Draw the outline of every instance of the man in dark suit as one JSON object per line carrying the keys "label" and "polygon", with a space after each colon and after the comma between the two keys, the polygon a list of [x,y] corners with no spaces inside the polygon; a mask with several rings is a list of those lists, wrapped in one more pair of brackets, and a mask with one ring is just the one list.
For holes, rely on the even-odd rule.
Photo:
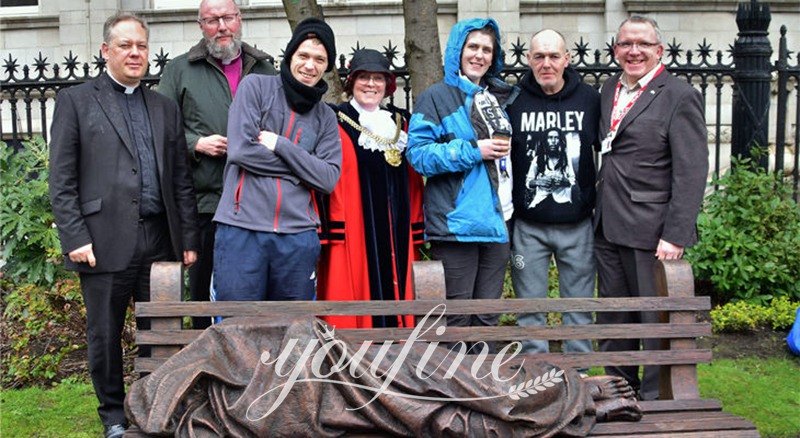
{"label": "man in dark suit", "polygon": [[[613,53],[624,72],[614,76],[603,87],[601,99],[601,166],[597,188],[597,199],[594,222],[599,296],[604,297],[643,297],[656,295],[654,268],[657,259],[680,259],[685,249],[697,242],[696,219],[702,203],[708,168],[707,132],[704,117],[704,102],[699,92],[686,82],[676,78],[666,71],[660,61],[663,50],[661,34],[656,22],[648,17],[633,16],[623,22],[618,31]],[[658,367],[645,367],[642,382],[638,376],[638,367],[606,367],[606,373],[623,377],[639,390],[639,397],[645,400],[658,398]],[[656,312],[597,314],[598,323],[658,322]],[[604,340],[599,343],[600,351],[639,350],[640,340]],[[644,349],[659,349],[659,339],[644,339]]]}
{"label": "man in dark suit", "polygon": [[181,260],[188,266],[196,260],[198,243],[197,214],[180,111],[174,101],[142,86],[140,81],[148,69],[148,28],[145,22],[132,14],[119,13],[106,20],[101,51],[107,65],[107,72],[96,79],[59,93],[54,112],[50,150],[50,196],[67,268],[79,272],[82,292],[86,308],[89,367],[99,404],[98,413],[104,425],[106,437],[121,437],[127,427],[123,407],[124,397],[121,338],[126,312],[131,298],[137,301],[148,301],[150,265],[155,261]]}

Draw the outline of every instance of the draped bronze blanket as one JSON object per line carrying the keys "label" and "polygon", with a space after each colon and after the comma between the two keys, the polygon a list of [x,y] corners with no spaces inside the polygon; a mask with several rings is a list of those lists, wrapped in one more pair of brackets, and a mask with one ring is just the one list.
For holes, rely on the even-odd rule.
{"label": "draped bronze blanket", "polygon": [[213,326],[151,374],[133,384],[125,402],[132,434],[190,437],[222,436],[331,437],[347,435],[372,436],[546,437],[555,436],[586,436],[595,423],[595,403],[589,387],[576,372],[541,363],[525,363],[523,368],[501,364],[492,376],[490,361],[473,370],[481,355],[467,355],[456,369],[449,369],[456,355],[443,347],[434,348],[423,342],[378,343],[367,348],[331,335],[322,321],[309,317],[273,317],[269,318],[232,318]]}

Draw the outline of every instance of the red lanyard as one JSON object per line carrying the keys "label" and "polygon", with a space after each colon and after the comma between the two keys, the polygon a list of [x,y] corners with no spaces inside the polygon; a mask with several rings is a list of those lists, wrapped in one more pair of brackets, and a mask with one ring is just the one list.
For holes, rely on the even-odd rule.
{"label": "red lanyard", "polygon": [[[621,87],[621,80],[616,86],[615,95],[612,110],[611,125],[609,134],[614,134],[619,124],[644,91],[649,83],[640,88],[640,89],[622,110],[618,111],[617,110]],[[662,64],[650,81],[650,82],[662,72],[666,67]]]}

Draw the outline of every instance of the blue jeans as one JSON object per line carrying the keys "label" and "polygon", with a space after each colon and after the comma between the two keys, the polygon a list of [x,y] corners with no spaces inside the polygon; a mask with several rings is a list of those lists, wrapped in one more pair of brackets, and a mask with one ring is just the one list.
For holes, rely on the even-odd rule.
{"label": "blue jeans", "polygon": [[253,231],[218,223],[214,249],[214,282],[215,301],[277,301],[310,300],[315,298],[316,278],[316,265],[320,252],[320,243],[315,229],[295,234],[282,234]]}

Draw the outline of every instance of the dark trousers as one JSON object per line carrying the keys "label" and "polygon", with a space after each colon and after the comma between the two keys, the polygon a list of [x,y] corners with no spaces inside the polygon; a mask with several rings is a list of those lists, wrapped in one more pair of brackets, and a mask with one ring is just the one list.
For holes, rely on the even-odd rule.
{"label": "dark trousers", "polygon": [[[216,225],[213,221],[214,213],[204,213],[199,215],[200,225],[200,247],[197,260],[189,269],[190,301],[209,301],[212,272],[213,272],[213,252],[215,237]],[[211,325],[211,317],[192,317],[193,329],[204,329]]]}
{"label": "dark trousers", "polygon": [[280,301],[313,300],[315,296],[316,276],[316,267],[321,247],[316,229],[290,234],[282,234],[249,230],[220,223],[217,227],[214,255],[214,301]]}
{"label": "dark trousers", "polygon": [[[121,344],[121,334],[124,327],[126,311],[132,298],[136,301],[148,301],[150,294],[150,268],[153,261],[174,260],[165,216],[140,222],[134,254],[127,268],[121,272],[92,274],[88,273],[80,273],[81,288],[86,308],[87,326],[88,364],[95,392],[99,402],[98,413],[104,426],[126,423],[123,405],[125,396],[123,380],[123,354]],[[149,327],[149,321],[137,320],[137,326],[144,328]],[[139,356],[149,356],[149,351],[141,350]]]}
{"label": "dark trousers", "polygon": [[[655,279],[655,250],[642,250],[616,245],[606,240],[600,230],[595,237],[595,253],[598,271],[598,294],[600,298],[635,297],[657,297]],[[659,366],[645,366],[642,379],[638,377],[639,366],[606,366],[606,374],[620,376],[626,379],[634,389],[638,389],[641,400],[653,400],[659,397]],[[598,312],[596,319],[598,324],[647,323],[659,323],[658,312],[620,312],[608,313]],[[599,351],[637,351],[642,347],[646,350],[658,350],[660,346],[660,339],[609,339],[598,341]]]}
{"label": "dark trousers", "polygon": [[[431,255],[433,259],[442,261],[445,277],[446,299],[499,299],[502,295],[504,280],[510,253],[510,243],[455,242],[451,241],[431,241]],[[477,314],[475,315],[447,315],[447,326],[496,326],[500,317],[496,314]]]}

